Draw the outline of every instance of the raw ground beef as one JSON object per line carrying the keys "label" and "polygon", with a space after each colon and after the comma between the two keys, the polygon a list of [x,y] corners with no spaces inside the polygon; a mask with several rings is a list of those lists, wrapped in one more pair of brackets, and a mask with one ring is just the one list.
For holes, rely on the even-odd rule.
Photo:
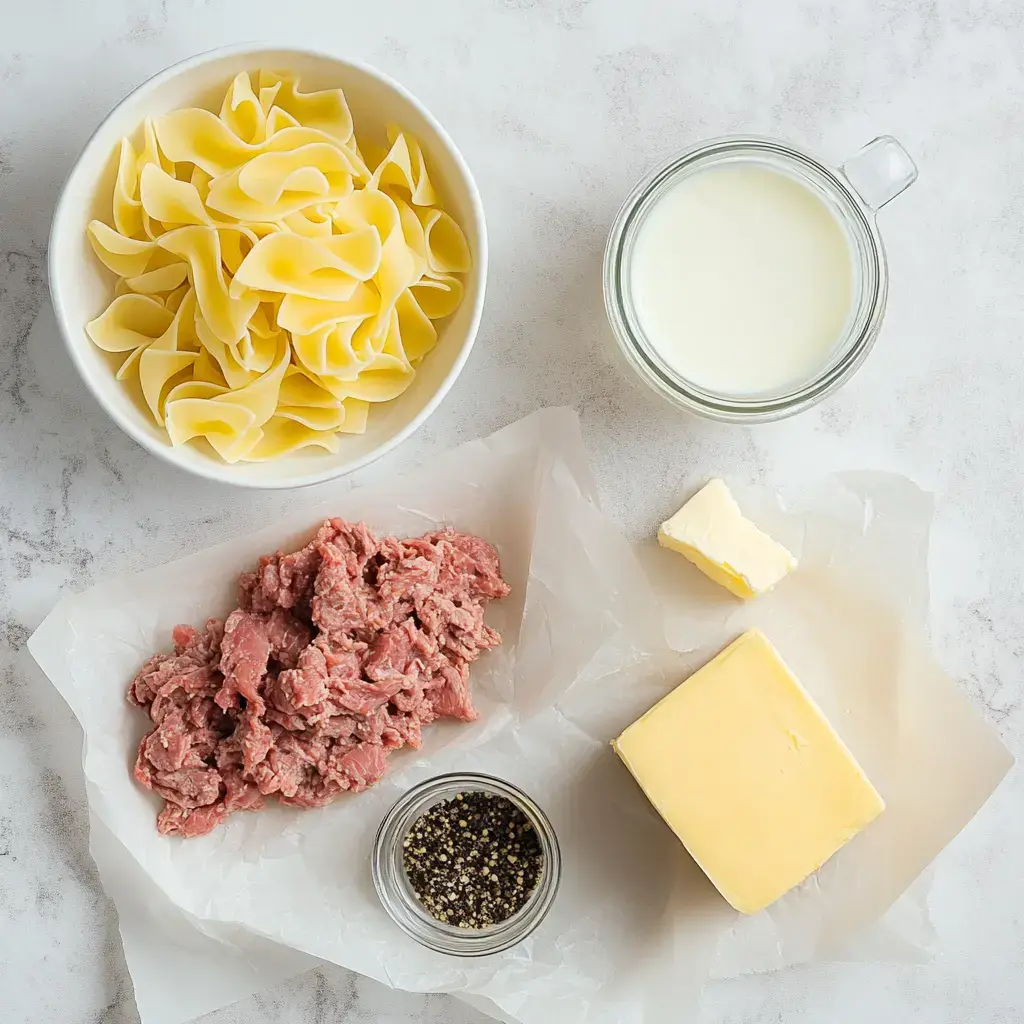
{"label": "raw ground beef", "polygon": [[313,540],[299,551],[262,557],[257,570],[239,579],[239,607],[224,620],[209,619],[202,631],[182,624],[173,630],[174,654],[155,655],[146,662],[129,687],[128,700],[146,710],[155,726],[140,743],[134,774],[138,782],[165,799],[156,824],[162,834],[190,837],[206,834],[237,810],[260,810],[270,794],[294,807],[321,807],[342,792],[358,792],[376,783],[386,773],[388,753],[403,746],[420,747],[422,727],[441,717],[471,722],[476,716],[469,689],[469,667],[482,651],[500,644],[500,635],[484,623],[486,601],[508,594],[495,549],[478,537],[447,530],[412,539],[378,538],[363,524],[334,519],[324,522]]}

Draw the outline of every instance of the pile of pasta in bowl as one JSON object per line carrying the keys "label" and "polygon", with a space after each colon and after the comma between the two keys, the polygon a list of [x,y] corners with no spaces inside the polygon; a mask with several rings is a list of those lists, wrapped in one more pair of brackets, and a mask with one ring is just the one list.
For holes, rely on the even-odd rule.
{"label": "pile of pasta in bowl", "polygon": [[110,222],[92,220],[87,233],[97,257],[118,277],[110,304],[85,327],[94,345],[118,359],[117,377],[134,389],[174,446],[204,439],[224,462],[265,461],[311,445],[337,453],[344,433],[363,433],[372,404],[390,401],[404,392],[437,339],[437,322],[452,314],[462,299],[464,277],[471,267],[470,248],[457,222],[442,209],[416,138],[389,126],[386,147],[359,143],[342,90],[302,92],[295,77],[262,71],[236,75],[217,113],[194,106],[144,121],[137,142],[121,139]]}

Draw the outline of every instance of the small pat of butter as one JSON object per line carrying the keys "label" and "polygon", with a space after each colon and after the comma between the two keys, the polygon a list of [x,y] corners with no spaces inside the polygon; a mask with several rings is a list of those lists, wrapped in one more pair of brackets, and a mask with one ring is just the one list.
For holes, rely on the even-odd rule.
{"label": "small pat of butter", "polygon": [[743,516],[735,500],[722,480],[714,478],[659,528],[658,540],[661,545],[681,553],[709,577],[739,597],[746,599],[766,592],[798,564],[789,551]]}
{"label": "small pat of butter", "polygon": [[805,879],[884,810],[884,803],[848,748],[763,634],[753,629],[739,638],[621,734],[612,745],[662,817],[729,903],[742,913],[756,913]]}

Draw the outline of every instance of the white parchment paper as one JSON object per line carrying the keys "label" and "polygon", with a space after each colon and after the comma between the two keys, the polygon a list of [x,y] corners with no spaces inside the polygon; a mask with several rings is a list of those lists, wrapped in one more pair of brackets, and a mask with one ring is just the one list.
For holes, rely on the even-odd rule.
{"label": "white parchment paper", "polygon": [[[29,642],[32,654],[75,712],[85,731],[83,761],[93,826],[91,850],[116,907],[143,1024],[178,1024],[326,960],[404,989],[453,992],[498,1018],[533,1024],[677,1024],[696,1014],[701,986],[709,977],[764,970],[818,957],[920,959],[929,935],[920,872],[981,805],[1012,762],[1007,752],[927,654],[921,638],[927,603],[928,498],[906,481],[890,476],[843,478],[786,512],[760,491],[738,495],[747,511],[801,554],[802,568],[766,598],[743,606],[718,590],[679,557],[652,547],[636,554],[600,512],[574,413],[551,409],[436,459],[398,481],[314,501],[298,493],[290,516],[260,532],[62,601]],[[395,755],[391,774],[377,788],[318,811],[273,810],[234,817],[212,836],[185,841],[157,836],[155,799],[134,784],[129,770],[147,719],[123,700],[126,684],[148,653],[167,647],[171,626],[230,610],[235,577],[262,553],[301,542],[329,514],[364,519],[380,530],[412,535],[446,522],[495,542],[514,593],[488,612],[506,642],[474,666],[473,686],[482,719],[470,726],[433,725],[422,750]],[[742,919],[724,903],[645,800],[607,745],[611,738],[741,630],[756,623],[767,632],[832,719],[888,802],[886,813],[803,886],[760,915]],[[546,808],[558,833],[564,857],[563,885],[549,918],[527,942],[496,957],[464,961],[426,951],[398,931],[381,909],[371,886],[369,856],[378,822],[404,789],[430,775],[454,769],[487,771],[517,782]]]}

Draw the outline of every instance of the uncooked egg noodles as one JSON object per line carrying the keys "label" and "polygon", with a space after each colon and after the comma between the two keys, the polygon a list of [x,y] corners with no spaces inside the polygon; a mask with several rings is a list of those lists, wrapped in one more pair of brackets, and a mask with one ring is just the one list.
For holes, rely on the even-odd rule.
{"label": "uncooked egg noodles", "polygon": [[371,404],[391,401],[404,392],[437,339],[435,322],[451,315],[460,303],[471,262],[467,240],[455,220],[440,207],[418,140],[397,128],[388,127],[388,147],[371,166],[356,139],[348,106],[340,88],[304,93],[294,78],[261,70],[254,79],[243,71],[229,85],[218,114],[201,108],[181,109],[144,123],[138,148],[126,137],[119,146],[110,224],[94,219],[87,231],[98,258],[118,277],[109,306],[85,327],[95,346],[120,358],[118,380],[136,380],[148,412],[176,446],[201,437],[227,462],[268,460],[311,445],[338,452],[342,433],[364,433]]}

